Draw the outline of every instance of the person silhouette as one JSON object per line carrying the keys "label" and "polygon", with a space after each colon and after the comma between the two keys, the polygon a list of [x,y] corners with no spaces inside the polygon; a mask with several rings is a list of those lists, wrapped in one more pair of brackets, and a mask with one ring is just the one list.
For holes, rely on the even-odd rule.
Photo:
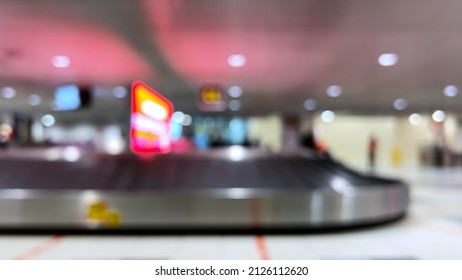
{"label": "person silhouette", "polygon": [[377,142],[377,140],[375,136],[371,135],[369,139],[368,150],[369,166],[372,172],[375,169],[376,163]]}

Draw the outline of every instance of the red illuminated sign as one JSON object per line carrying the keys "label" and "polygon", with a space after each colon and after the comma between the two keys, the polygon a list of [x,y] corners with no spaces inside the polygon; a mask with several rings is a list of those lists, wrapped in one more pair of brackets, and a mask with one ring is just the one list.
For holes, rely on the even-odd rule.
{"label": "red illuminated sign", "polygon": [[136,81],[132,85],[131,123],[130,134],[130,140],[131,150],[136,153],[162,153],[169,152],[171,147],[170,132],[170,122],[173,111],[173,106],[170,101],[140,81]]}

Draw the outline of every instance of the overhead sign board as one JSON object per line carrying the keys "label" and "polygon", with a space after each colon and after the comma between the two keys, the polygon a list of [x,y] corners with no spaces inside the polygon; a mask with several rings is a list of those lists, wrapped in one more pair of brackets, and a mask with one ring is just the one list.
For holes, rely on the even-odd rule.
{"label": "overhead sign board", "polygon": [[162,153],[169,152],[171,148],[170,127],[170,123],[173,112],[173,106],[170,101],[140,81],[136,81],[132,85],[131,123],[130,132],[130,142],[131,150],[136,153]]}
{"label": "overhead sign board", "polygon": [[226,103],[225,96],[223,93],[221,88],[213,85],[208,85],[201,88],[198,98],[198,106],[199,110],[204,111],[224,111],[226,108]]}

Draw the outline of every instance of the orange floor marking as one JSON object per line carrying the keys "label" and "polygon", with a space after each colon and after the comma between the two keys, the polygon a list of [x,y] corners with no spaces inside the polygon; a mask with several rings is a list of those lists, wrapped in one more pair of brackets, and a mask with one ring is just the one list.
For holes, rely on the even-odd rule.
{"label": "orange floor marking", "polygon": [[60,235],[55,235],[50,239],[41,244],[40,244],[35,247],[12,258],[14,260],[25,260],[34,258],[51,249],[57,246],[61,241],[63,237]]}
{"label": "orange floor marking", "polygon": [[[260,201],[257,199],[252,199],[251,201],[251,205],[252,223],[254,227],[258,229],[259,228],[261,224],[260,205]],[[257,235],[255,240],[257,249],[261,260],[269,260],[270,258],[269,252],[263,235]]]}
{"label": "orange floor marking", "polygon": [[261,261],[262,260],[270,260],[269,252],[268,251],[265,240],[264,236],[260,235],[257,235],[255,241],[256,241],[257,249],[259,253]]}

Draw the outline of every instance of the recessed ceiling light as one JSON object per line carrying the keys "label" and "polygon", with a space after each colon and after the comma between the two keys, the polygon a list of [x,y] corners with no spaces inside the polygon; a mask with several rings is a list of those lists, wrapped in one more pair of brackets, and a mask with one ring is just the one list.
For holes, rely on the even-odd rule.
{"label": "recessed ceiling light", "polygon": [[313,99],[308,99],[304,101],[304,108],[309,111],[312,111],[316,109],[317,107],[317,101]]}
{"label": "recessed ceiling light", "polygon": [[387,67],[395,65],[398,61],[398,55],[394,53],[385,53],[381,55],[380,55],[378,59],[379,64],[383,66]]}
{"label": "recessed ceiling light", "polygon": [[230,100],[228,103],[228,108],[232,111],[236,111],[240,110],[241,106],[241,102],[238,100]]}
{"label": "recessed ceiling light", "polygon": [[404,110],[407,106],[408,104],[406,100],[399,98],[401,99],[396,99],[393,104],[394,108],[397,110]]}
{"label": "recessed ceiling light", "polygon": [[67,56],[61,55],[57,55],[52,58],[52,65],[57,68],[66,68],[70,66],[71,62],[70,58]]}
{"label": "recessed ceiling light", "polygon": [[4,87],[2,91],[2,96],[6,99],[10,99],[14,97],[15,97],[16,93],[15,89],[11,87]]}
{"label": "recessed ceiling light", "polygon": [[233,98],[237,98],[241,96],[242,94],[242,88],[239,86],[231,86],[228,90],[228,95]]}
{"label": "recessed ceiling light", "polygon": [[331,97],[339,97],[342,93],[342,88],[338,85],[332,85],[327,88],[327,95]]}
{"label": "recessed ceiling light", "polygon": [[246,63],[246,58],[244,55],[240,54],[233,54],[228,57],[228,64],[233,67],[241,67],[245,65]]}
{"label": "recessed ceiling light", "polygon": [[119,86],[117,87],[115,87],[112,92],[113,96],[120,99],[125,98],[127,95],[127,89],[125,87]]}
{"label": "recessed ceiling light", "polygon": [[333,111],[327,110],[325,111],[323,111],[321,115],[321,120],[326,123],[332,123],[330,122],[334,121],[335,117],[335,113]]}
{"label": "recessed ceiling light", "polygon": [[41,97],[35,94],[33,94],[29,96],[27,100],[28,104],[32,106],[36,106],[40,104],[41,102]]}
{"label": "recessed ceiling light", "polygon": [[458,87],[454,85],[449,85],[445,87],[443,93],[444,91],[445,96],[449,97],[453,97],[457,96],[458,92]]}
{"label": "recessed ceiling light", "polygon": [[446,116],[446,115],[443,110],[439,110],[435,111],[432,115],[432,119],[436,122],[443,122]]}
{"label": "recessed ceiling light", "polygon": [[413,125],[415,126],[421,123],[422,118],[420,114],[414,113],[409,116],[409,122]]}
{"label": "recessed ceiling light", "polygon": [[44,115],[41,119],[42,124],[47,127],[49,127],[55,124],[55,119],[52,115],[48,114],[46,115]]}

